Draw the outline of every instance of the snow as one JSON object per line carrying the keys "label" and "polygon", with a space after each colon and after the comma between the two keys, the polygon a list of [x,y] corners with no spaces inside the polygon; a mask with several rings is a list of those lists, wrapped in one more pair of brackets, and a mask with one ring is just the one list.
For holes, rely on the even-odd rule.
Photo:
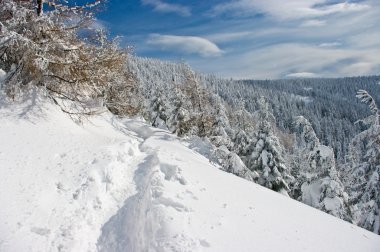
{"label": "snow", "polygon": [[79,251],[96,250],[96,244],[100,231],[100,226],[117,210],[119,205],[130,195],[136,193],[132,181],[134,169],[143,157],[139,152],[137,139],[127,138],[122,134],[114,129],[108,118],[99,117],[94,119],[84,127],[79,126],[64,116],[57,108],[31,107],[26,106],[12,111],[8,109],[1,109],[0,152],[1,175],[2,181],[0,185],[0,201],[3,205],[0,209],[0,251],[36,251],[42,248],[48,251]]}
{"label": "snow", "polygon": [[312,206],[316,206],[319,204],[320,196],[322,190],[320,181],[317,181],[311,184],[305,183],[301,186],[302,194],[302,202],[303,202],[308,205]]}
{"label": "snow", "polygon": [[326,197],[323,202],[324,202],[324,207],[325,205],[326,210],[331,211],[333,211],[340,208],[343,203],[339,198],[339,197],[334,196],[336,197],[331,198],[327,197]]}
{"label": "snow", "polygon": [[[314,101],[313,100],[311,97],[307,96],[303,96],[299,95],[291,94],[291,97],[296,100],[302,101],[306,104],[308,104]],[[303,90],[309,91],[312,89],[303,88],[305,89]]]}
{"label": "snow", "polygon": [[37,97],[26,103],[9,105],[2,101],[0,109],[0,192],[0,251],[183,251],[380,251],[380,237],[372,233],[288,198],[231,174],[221,171],[195,150],[195,144],[182,141],[165,130],[152,128],[137,119],[119,119],[107,114],[92,117],[78,125],[49,102]]}
{"label": "snow", "polygon": [[2,86],[2,84],[6,77],[6,72],[0,68],[0,89]]}
{"label": "snow", "polygon": [[316,151],[320,153],[321,158],[326,159],[334,160],[333,159],[333,152],[332,148],[329,147],[324,145],[318,145],[318,148],[317,146]]}

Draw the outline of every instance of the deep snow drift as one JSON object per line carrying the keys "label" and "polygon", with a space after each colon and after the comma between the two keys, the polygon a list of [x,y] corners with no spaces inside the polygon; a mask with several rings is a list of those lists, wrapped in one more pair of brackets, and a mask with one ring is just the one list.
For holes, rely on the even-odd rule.
{"label": "deep snow drift", "polygon": [[79,125],[49,102],[37,98],[18,105],[1,102],[0,115],[0,251],[8,252],[23,251],[195,251],[380,251],[380,237],[374,234],[228,173],[221,171],[200,154],[189,148],[189,144],[162,130],[149,127],[139,120],[119,120],[106,113],[93,117]]}

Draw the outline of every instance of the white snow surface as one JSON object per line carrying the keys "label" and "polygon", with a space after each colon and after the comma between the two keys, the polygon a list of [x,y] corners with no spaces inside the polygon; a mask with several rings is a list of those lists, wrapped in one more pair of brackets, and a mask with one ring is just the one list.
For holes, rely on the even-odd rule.
{"label": "white snow surface", "polygon": [[3,83],[4,79],[5,81],[6,76],[6,72],[0,68],[0,89],[2,87]]}
{"label": "white snow surface", "polygon": [[6,104],[0,96],[0,203],[0,252],[45,251],[137,251],[213,251],[217,252],[234,251],[380,251],[380,237],[367,231],[233,175],[223,172],[213,165],[203,156],[187,147],[195,143],[184,142],[164,130],[151,128],[138,120],[127,119],[121,120],[107,114],[90,118],[81,124],[77,124],[50,102],[37,98],[21,104]]}

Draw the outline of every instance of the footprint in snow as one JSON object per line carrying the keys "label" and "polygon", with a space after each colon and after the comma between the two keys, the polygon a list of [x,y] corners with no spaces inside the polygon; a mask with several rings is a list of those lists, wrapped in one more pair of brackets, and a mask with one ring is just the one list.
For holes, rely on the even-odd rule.
{"label": "footprint in snow", "polygon": [[200,245],[204,247],[210,247],[210,245],[206,240],[202,239],[203,240],[199,240]]}
{"label": "footprint in snow", "polygon": [[160,170],[165,176],[165,180],[170,181],[177,181],[182,185],[186,185],[187,183],[187,181],[183,178],[181,174],[181,170],[177,166],[166,164],[161,164],[160,166]]}
{"label": "footprint in snow", "polygon": [[56,185],[57,192],[60,193],[63,191],[67,191],[64,187],[64,186],[61,182],[57,182]]}
{"label": "footprint in snow", "polygon": [[50,229],[43,228],[33,227],[31,228],[31,232],[32,232],[39,235],[44,236],[48,236],[50,233],[51,232]]}

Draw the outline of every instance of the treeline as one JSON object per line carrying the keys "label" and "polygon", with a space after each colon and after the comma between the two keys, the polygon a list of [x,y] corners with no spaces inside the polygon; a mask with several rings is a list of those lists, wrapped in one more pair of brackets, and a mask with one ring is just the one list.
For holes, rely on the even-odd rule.
{"label": "treeline", "polygon": [[[249,101],[252,97],[252,92],[269,98],[275,116],[277,120],[277,125],[281,130],[292,131],[292,117],[299,115],[303,115],[310,121],[319,139],[324,144],[332,147],[339,162],[343,162],[348,152],[348,146],[351,140],[356,134],[365,129],[363,126],[353,124],[358,120],[370,114],[369,109],[358,100],[354,100],[353,97],[360,88],[369,91],[380,102],[380,76],[363,76],[359,77],[327,79],[322,78],[318,79],[267,80],[263,81],[250,80],[238,81],[235,85],[245,100]],[[247,104],[247,108],[251,113],[256,109]]]}

